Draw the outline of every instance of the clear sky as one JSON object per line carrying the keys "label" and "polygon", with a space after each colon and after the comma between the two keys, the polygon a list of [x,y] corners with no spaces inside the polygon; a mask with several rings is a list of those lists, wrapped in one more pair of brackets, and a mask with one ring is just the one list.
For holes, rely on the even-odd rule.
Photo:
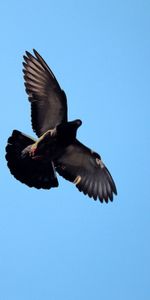
{"label": "clear sky", "polygon": [[[150,300],[150,157],[150,36],[150,2],[145,0],[102,0],[28,1],[6,1],[0,3],[0,38],[1,50],[0,61],[1,83],[1,128],[0,215],[0,300],[90,300],[94,299],[113,300]],[[26,50],[30,51],[34,48],[40,52],[55,74],[61,86],[67,94],[69,107],[69,120],[81,118],[83,123],[78,132],[78,138],[88,146],[101,154],[102,158],[115,179],[118,191],[113,203],[103,204],[94,201],[80,193],[75,186],[59,177],[60,188],[47,191],[31,189],[14,179],[10,174],[4,157],[6,141],[14,128],[20,130],[29,135],[33,135],[30,120],[30,108],[24,88],[22,72],[22,56]]]}

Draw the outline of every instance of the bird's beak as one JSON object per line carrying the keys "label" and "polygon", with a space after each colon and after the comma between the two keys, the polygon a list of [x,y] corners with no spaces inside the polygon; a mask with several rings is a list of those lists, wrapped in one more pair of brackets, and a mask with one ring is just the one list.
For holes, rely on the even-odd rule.
{"label": "bird's beak", "polygon": [[77,127],[77,128],[81,126],[82,125],[82,121],[79,119],[78,119],[74,121]]}

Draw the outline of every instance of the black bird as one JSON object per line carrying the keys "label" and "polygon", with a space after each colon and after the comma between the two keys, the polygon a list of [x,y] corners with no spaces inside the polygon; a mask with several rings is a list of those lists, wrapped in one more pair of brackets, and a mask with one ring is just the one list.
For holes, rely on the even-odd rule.
{"label": "black bird", "polygon": [[94,152],[81,143],[76,139],[77,129],[82,124],[81,120],[76,120],[69,123],[67,113],[67,99],[64,91],[62,90],[53,73],[46,63],[36,50],[34,50],[34,56],[26,51],[26,55],[24,56],[23,69],[26,90],[31,104],[31,113],[32,127],[38,137],[37,141],[15,129],[8,141],[6,148],[6,159],[9,168],[14,177],[30,187],[48,189],[58,186],[56,171],[66,179],[74,183],[79,190],[96,200],[98,198],[101,202],[111,200],[113,200],[113,193],[117,194],[116,186],[111,175],[101,159],[100,155]]}

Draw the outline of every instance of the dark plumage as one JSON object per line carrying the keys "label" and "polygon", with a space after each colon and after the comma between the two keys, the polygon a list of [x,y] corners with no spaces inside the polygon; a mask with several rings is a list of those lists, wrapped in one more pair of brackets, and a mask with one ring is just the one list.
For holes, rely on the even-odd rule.
{"label": "dark plumage", "polygon": [[66,179],[74,183],[79,190],[96,200],[98,198],[101,202],[110,200],[113,201],[113,194],[117,194],[116,186],[111,175],[98,154],[92,151],[76,139],[77,128],[82,124],[81,120],[76,120],[69,123],[67,115],[67,99],[65,93],[60,87],[53,73],[41,56],[33,49],[35,57],[27,51],[24,57],[23,67],[24,77],[26,90],[31,104],[31,111],[32,127],[39,139],[36,141],[17,130],[13,131],[12,136],[8,139],[8,143],[6,147],[6,159],[9,168],[14,177],[30,187],[48,189],[58,186],[56,171]]}

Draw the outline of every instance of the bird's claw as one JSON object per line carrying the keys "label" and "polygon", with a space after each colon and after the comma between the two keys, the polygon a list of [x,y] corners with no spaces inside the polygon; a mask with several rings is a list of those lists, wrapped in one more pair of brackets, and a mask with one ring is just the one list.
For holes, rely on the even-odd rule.
{"label": "bird's claw", "polygon": [[32,145],[31,146],[29,150],[29,155],[30,157],[34,157],[35,153],[37,149],[37,143],[35,143]]}
{"label": "bird's claw", "polygon": [[52,129],[48,130],[48,131],[50,134],[50,136],[55,136],[56,134],[56,128]]}

